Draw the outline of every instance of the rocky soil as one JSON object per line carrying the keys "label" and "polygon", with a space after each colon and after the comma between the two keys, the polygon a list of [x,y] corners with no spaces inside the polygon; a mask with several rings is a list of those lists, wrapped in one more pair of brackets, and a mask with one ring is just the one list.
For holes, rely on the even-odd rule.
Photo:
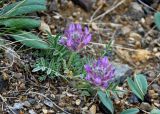
{"label": "rocky soil", "polygon": [[[130,92],[126,94],[121,94],[116,98],[113,99],[116,114],[118,114],[125,108],[137,107],[141,110],[140,114],[148,114],[154,106],[155,107],[160,108],[160,39],[160,33],[154,23],[154,13],[160,10],[160,0],[48,0],[47,6],[48,10],[34,15],[40,16],[41,20],[45,22],[46,26],[37,31],[39,34],[46,35],[43,31],[43,28],[50,30],[52,34],[62,33],[65,27],[72,22],[77,22],[89,27],[93,35],[93,39],[89,46],[83,52],[98,57],[100,53],[104,48],[105,44],[111,42],[112,50],[112,54],[110,55],[110,59],[115,65],[116,69],[116,77],[120,78],[121,84],[118,89],[125,90],[129,90],[128,86],[125,82],[126,76],[133,76],[134,74],[141,73],[145,74],[149,85],[147,94],[143,102],[138,99],[135,95]],[[39,82],[38,77],[40,75],[32,72],[34,62],[36,59],[36,55],[32,53],[36,50],[28,49],[23,50],[18,48],[19,44],[9,46],[14,49],[14,53],[9,50],[0,52],[0,72],[0,113],[3,114],[107,114],[108,112],[99,101],[97,95],[95,94],[88,96],[80,90],[74,87],[75,84],[80,82],[76,80],[71,80],[70,82],[60,79],[53,79],[55,80],[48,79],[43,82]],[[13,59],[15,59],[13,63],[9,62]]]}

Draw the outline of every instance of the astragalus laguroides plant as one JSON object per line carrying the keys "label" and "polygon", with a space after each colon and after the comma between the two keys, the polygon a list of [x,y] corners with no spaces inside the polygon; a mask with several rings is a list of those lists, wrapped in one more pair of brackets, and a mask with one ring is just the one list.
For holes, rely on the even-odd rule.
{"label": "astragalus laguroides plant", "polygon": [[[78,53],[91,41],[92,37],[91,33],[90,32],[88,27],[82,27],[82,25],[78,23],[74,24],[76,23],[72,23],[64,30],[64,34],[59,41],[60,44],[63,45],[71,51],[70,56],[69,53],[67,54],[71,57],[69,57],[67,65],[69,67],[71,67],[71,62],[74,61],[75,57],[76,59],[77,53]],[[83,66],[79,66],[82,67],[83,69]]]}
{"label": "astragalus laguroides plant", "polygon": [[105,57],[107,56],[101,57],[96,61],[94,61],[94,62],[90,64],[86,64],[84,67],[86,72],[86,76],[85,79],[95,86],[96,86],[97,93],[100,99],[100,100],[105,107],[113,114],[114,113],[114,109],[113,104],[108,94],[107,94],[110,88],[109,88],[111,83],[112,85],[112,81],[113,79],[115,74],[115,70],[112,65],[109,61],[107,57]]}
{"label": "astragalus laguroides plant", "polygon": [[84,78],[88,81],[96,86],[97,86],[101,88],[105,89],[107,88],[109,83],[114,77],[114,71],[115,71],[113,67],[112,68],[112,64],[109,61],[107,57],[102,57],[104,58],[100,58],[92,64],[91,65],[87,64],[84,66],[87,73],[86,77]]}
{"label": "astragalus laguroides plant", "polygon": [[92,37],[91,38],[91,33],[89,31],[88,27],[84,27],[84,30],[81,25],[82,24],[75,24],[71,23],[68,28],[65,29],[63,37],[60,39],[60,44],[64,45],[65,46],[69,49],[73,51],[77,51],[76,52],[83,48],[85,46],[90,42]]}

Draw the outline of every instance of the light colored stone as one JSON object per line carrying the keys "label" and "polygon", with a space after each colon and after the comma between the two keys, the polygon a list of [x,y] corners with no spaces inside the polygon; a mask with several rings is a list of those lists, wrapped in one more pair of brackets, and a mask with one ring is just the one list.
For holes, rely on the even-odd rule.
{"label": "light colored stone", "polygon": [[138,13],[143,12],[143,10],[141,6],[136,2],[132,2],[131,5],[131,6],[135,11],[136,12],[140,12]]}
{"label": "light colored stone", "polygon": [[157,99],[159,95],[158,93],[154,93],[152,96],[153,99]]}
{"label": "light colored stone", "polygon": [[77,98],[76,103],[77,106],[80,105],[81,101],[82,100],[78,99]]}
{"label": "light colored stone", "polygon": [[27,107],[31,107],[31,105],[28,101],[24,101],[26,102],[23,102],[23,105]]}
{"label": "light colored stone", "polygon": [[158,48],[154,47],[156,48],[153,48],[153,52],[158,52]]}
{"label": "light colored stone", "polygon": [[29,109],[29,114],[37,114],[32,108],[30,111]]}
{"label": "light colored stone", "polygon": [[124,35],[130,33],[131,31],[131,30],[130,26],[125,26],[122,28],[122,32]]}
{"label": "light colored stone", "polygon": [[96,114],[96,105],[92,105],[90,109],[89,110],[90,114]]}
{"label": "light colored stone", "polygon": [[152,109],[150,104],[146,102],[142,102],[140,106],[140,109],[147,111],[150,111]]}
{"label": "light colored stone", "polygon": [[140,34],[133,32],[131,32],[129,36],[136,39],[141,39],[142,38]]}
{"label": "light colored stone", "polygon": [[155,84],[153,84],[151,85],[154,90],[158,92],[160,89],[159,85]]}
{"label": "light colored stone", "polygon": [[40,24],[39,30],[43,31],[41,32],[46,32],[46,31],[50,33],[51,33],[51,31],[49,25],[43,21],[41,21],[41,26]]}

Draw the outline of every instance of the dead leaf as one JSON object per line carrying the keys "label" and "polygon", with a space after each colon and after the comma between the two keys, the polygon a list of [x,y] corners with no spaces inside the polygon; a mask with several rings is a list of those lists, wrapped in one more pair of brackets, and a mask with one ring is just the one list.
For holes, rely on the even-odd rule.
{"label": "dead leaf", "polygon": [[145,62],[152,57],[152,55],[150,51],[143,49],[136,49],[136,50],[132,55],[132,59],[136,62]]}
{"label": "dead leaf", "polygon": [[73,72],[67,69],[64,71],[64,72],[68,78],[72,79],[73,77]]}
{"label": "dead leaf", "polygon": [[78,100],[77,98],[76,103],[77,106],[81,104],[81,100],[79,98]]}
{"label": "dead leaf", "polygon": [[18,61],[20,60],[20,56],[12,49],[10,48],[6,48],[5,52],[5,56],[9,61],[12,66],[13,64],[14,63],[20,63]]}
{"label": "dead leaf", "polygon": [[30,109],[29,112],[29,114],[38,114],[32,109]]}
{"label": "dead leaf", "polygon": [[153,57],[152,53],[150,51],[143,49],[138,49],[124,48],[123,47],[119,48],[117,47],[115,50],[116,54],[121,58],[132,65],[133,66],[135,66],[135,63],[140,62],[145,62],[149,59]]}
{"label": "dead leaf", "polygon": [[96,23],[93,22],[91,25],[92,25],[93,30],[98,30],[99,29]]}
{"label": "dead leaf", "polygon": [[155,56],[158,58],[160,58],[160,52],[157,52],[156,54],[155,52]]}
{"label": "dead leaf", "polygon": [[118,56],[122,59],[132,64],[131,61],[132,63],[131,57],[128,50],[125,50],[117,48],[116,47],[115,51]]}
{"label": "dead leaf", "polygon": [[90,114],[96,114],[96,105],[92,105],[90,109],[89,110]]}
{"label": "dead leaf", "polygon": [[24,112],[22,111],[20,111],[19,114],[24,114]]}
{"label": "dead leaf", "polygon": [[3,76],[3,80],[8,80],[9,78],[8,74],[6,72],[2,72]]}
{"label": "dead leaf", "polygon": [[50,33],[51,33],[51,31],[49,25],[47,24],[43,21],[41,21],[41,26],[40,24],[39,30],[43,31],[41,32],[46,32],[46,31]]}
{"label": "dead leaf", "polygon": [[44,114],[47,114],[48,112],[48,110],[44,108],[42,110]]}

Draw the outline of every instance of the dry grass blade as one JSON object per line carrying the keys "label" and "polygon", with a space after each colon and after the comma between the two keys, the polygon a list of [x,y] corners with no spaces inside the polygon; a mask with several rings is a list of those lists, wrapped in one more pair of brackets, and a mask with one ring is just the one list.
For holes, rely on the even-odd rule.
{"label": "dry grass blade", "polygon": [[126,1],[127,0],[123,0],[121,1],[114,6],[109,9],[102,14],[98,16],[91,20],[94,21],[104,16],[112,11],[118,7]]}

